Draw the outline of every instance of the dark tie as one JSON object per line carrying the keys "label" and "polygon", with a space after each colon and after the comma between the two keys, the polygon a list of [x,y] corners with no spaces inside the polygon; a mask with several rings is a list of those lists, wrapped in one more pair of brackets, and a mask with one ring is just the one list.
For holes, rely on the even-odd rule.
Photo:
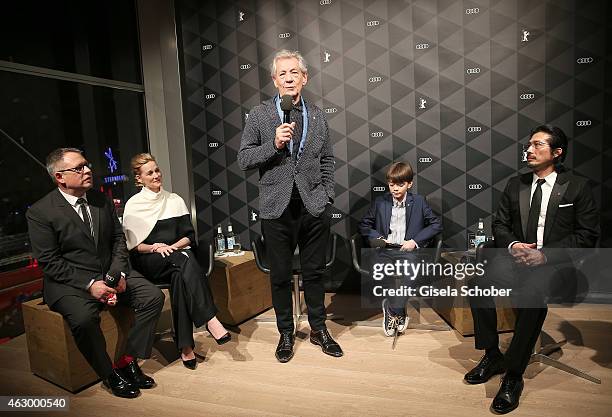
{"label": "dark tie", "polygon": [[93,229],[86,206],[87,206],[87,200],[83,198],[79,198],[77,201],[77,205],[79,205],[79,209],[82,216],[82,218],[85,224],[89,230],[92,237],[94,237],[94,233]]}
{"label": "dark tie", "polygon": [[546,181],[543,179],[538,179],[536,188],[532,197],[531,202],[529,214],[527,224],[526,243],[532,243],[537,242],[537,231],[540,213],[541,209],[542,197],[542,184]]}
{"label": "dark tie", "polygon": [[296,124],[292,138],[293,144],[293,150],[292,159],[297,160],[300,155],[298,155],[300,143],[302,137],[303,123],[303,109],[298,105],[291,110],[290,117],[291,122],[295,122]]}

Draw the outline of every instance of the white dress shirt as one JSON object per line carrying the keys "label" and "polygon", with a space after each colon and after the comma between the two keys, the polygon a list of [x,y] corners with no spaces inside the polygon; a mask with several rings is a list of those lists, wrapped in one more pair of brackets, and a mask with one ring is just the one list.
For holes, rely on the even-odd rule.
{"label": "white dress shirt", "polygon": [[397,201],[392,196],[392,203],[393,203],[391,219],[390,220],[390,233],[388,236],[387,240],[389,243],[402,245],[403,243],[406,232],[406,210],[405,206],[407,193],[406,193],[401,201]]}
{"label": "white dress shirt", "polygon": [[[83,219],[79,205],[77,204],[77,200],[80,198],[87,200],[86,192],[82,197],[79,197],[73,196],[64,192],[61,189],[57,188],[64,197],[72,208],[74,209],[81,219],[82,221]],[[90,224],[93,224],[91,216],[91,212],[89,207],[89,203],[85,206],[90,222]]]}
{"label": "white dress shirt", "polygon": [[[554,171],[542,179],[546,181],[541,185],[542,197],[537,229],[537,248],[540,249],[543,247],[543,240],[547,208],[554,184],[555,184],[558,172]],[[531,199],[537,187],[537,180],[540,178],[534,173],[531,188]],[[533,242],[525,242],[529,244]]]}
{"label": "white dress shirt", "polygon": [[[557,176],[557,172],[554,171],[542,179],[546,181],[541,185],[542,197],[537,229],[537,249],[541,249],[543,246],[543,241],[546,217],[547,207],[549,202],[553,187],[556,181]],[[537,180],[540,179],[534,172],[533,176],[530,195],[530,202],[533,197],[533,195],[537,187]],[[514,244],[520,241],[513,241],[508,246],[509,250]],[[526,243],[534,243],[532,242],[523,242]]]}

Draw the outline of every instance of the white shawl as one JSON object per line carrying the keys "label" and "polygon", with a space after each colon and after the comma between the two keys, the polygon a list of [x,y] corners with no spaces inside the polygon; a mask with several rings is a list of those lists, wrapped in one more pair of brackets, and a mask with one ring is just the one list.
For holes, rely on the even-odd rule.
{"label": "white shawl", "polygon": [[167,191],[162,189],[157,194],[143,186],[141,191],[130,198],[126,204],[123,216],[123,227],[126,237],[128,250],[132,249],[144,241],[149,235],[153,229],[157,221],[175,217],[179,217],[189,213],[189,212],[182,198],[176,194]]}

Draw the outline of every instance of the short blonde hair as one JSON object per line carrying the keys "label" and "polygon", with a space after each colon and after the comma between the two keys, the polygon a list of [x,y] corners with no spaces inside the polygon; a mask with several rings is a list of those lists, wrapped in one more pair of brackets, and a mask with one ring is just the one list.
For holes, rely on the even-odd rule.
{"label": "short blonde hair", "polygon": [[277,52],[274,57],[272,61],[270,66],[271,76],[274,77],[276,72],[276,63],[278,59],[293,58],[297,59],[298,63],[300,69],[303,74],[308,74],[308,70],[307,65],[305,60],[299,51],[292,51],[284,49]]}
{"label": "short blonde hair", "polygon": [[147,163],[152,161],[156,162],[156,159],[149,153],[140,153],[132,157],[131,162],[131,166],[134,177],[136,187],[137,186],[144,186],[137,179],[136,181],[136,176],[140,175],[140,168]]}

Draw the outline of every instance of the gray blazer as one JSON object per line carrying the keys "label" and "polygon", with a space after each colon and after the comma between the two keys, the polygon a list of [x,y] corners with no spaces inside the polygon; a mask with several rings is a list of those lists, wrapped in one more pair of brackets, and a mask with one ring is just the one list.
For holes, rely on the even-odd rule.
{"label": "gray blazer", "polygon": [[260,214],[261,219],[275,219],[280,217],[288,205],[291,197],[294,181],[296,184],[303,202],[309,213],[317,217],[322,214],[327,203],[334,201],[334,164],[333,147],[330,141],[328,125],[323,111],[315,105],[305,102],[308,112],[308,131],[303,151],[297,162],[292,161],[287,147],[277,151],[274,145],[275,130],[282,123],[272,98],[254,107],[249,113],[244,130],[238,155],[238,165],[243,170],[258,168],[260,176],[259,186]]}

